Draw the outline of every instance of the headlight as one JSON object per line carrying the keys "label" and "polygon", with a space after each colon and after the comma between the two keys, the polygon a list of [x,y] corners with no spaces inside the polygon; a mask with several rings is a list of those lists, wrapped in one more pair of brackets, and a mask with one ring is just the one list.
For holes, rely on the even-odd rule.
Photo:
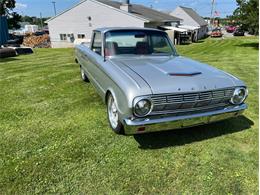
{"label": "headlight", "polygon": [[239,87],[235,89],[233,95],[231,99],[231,103],[237,105],[238,105],[244,102],[248,94],[248,90],[246,88],[242,87]]}
{"label": "headlight", "polygon": [[151,112],[152,108],[152,103],[149,99],[143,98],[145,99],[140,99],[136,101],[135,100],[134,107],[134,112],[136,116],[143,117],[147,115]]}

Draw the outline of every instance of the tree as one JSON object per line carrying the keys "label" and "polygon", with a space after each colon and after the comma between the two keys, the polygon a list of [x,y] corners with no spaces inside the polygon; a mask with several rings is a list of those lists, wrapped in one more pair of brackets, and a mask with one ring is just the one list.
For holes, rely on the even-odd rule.
{"label": "tree", "polygon": [[249,33],[257,35],[259,32],[259,23],[258,19],[259,17],[259,4],[258,0],[237,0],[238,8],[234,11],[233,15],[233,19],[237,21],[241,24],[241,28],[242,28],[249,31]]}
{"label": "tree", "polygon": [[12,11],[15,7],[16,0],[0,0],[0,16],[7,16],[8,28],[11,29],[16,29],[20,28],[19,22],[21,22],[21,16],[17,13]]}
{"label": "tree", "polygon": [[19,23],[20,21],[21,23],[22,18],[23,17],[15,12],[13,12],[12,14],[11,12],[11,16],[8,18],[7,22],[8,20],[8,28],[11,29],[19,29],[21,27]]}
{"label": "tree", "polygon": [[31,24],[41,26],[43,22],[49,19],[49,17],[45,17],[41,18],[33,16],[23,16],[22,18],[22,22],[27,22]]}
{"label": "tree", "polygon": [[10,14],[10,10],[11,12],[15,7],[15,5],[16,1],[14,0],[0,0],[0,14],[1,16],[5,15],[9,15]]}

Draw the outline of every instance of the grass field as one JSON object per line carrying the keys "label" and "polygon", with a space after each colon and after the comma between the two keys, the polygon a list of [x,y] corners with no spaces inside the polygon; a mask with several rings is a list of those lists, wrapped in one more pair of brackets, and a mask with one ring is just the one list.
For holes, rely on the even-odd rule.
{"label": "grass field", "polygon": [[110,129],[106,117],[106,108],[92,86],[81,81],[78,66],[74,62],[73,49],[37,49],[33,55],[23,56],[6,59],[0,59],[0,183],[0,194],[34,194],[38,193],[99,194],[171,194],[179,193],[210,194],[258,194],[258,38],[236,38],[221,40],[210,39],[189,45],[178,46],[178,53],[212,65],[235,75],[245,81],[249,88],[248,109],[242,117],[204,126],[180,130],[132,136],[122,136],[114,134]]}

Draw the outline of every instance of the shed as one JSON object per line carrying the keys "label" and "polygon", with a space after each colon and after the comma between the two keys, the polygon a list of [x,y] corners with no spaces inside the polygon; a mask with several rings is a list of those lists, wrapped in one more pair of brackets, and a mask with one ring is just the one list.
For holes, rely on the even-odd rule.
{"label": "shed", "polygon": [[165,30],[167,33],[172,42],[176,45],[179,44],[186,43],[190,40],[190,36],[186,33],[188,33],[188,30],[183,28],[172,26],[162,26],[161,28],[165,29]]}
{"label": "shed", "polygon": [[208,23],[197,13],[191,8],[188,7],[178,6],[174,11],[170,13],[172,16],[177,17],[182,19],[181,26],[182,29],[184,25],[185,27],[185,28],[191,31],[193,31],[194,37],[193,35],[193,40],[195,41],[204,37],[207,36],[208,28]]}

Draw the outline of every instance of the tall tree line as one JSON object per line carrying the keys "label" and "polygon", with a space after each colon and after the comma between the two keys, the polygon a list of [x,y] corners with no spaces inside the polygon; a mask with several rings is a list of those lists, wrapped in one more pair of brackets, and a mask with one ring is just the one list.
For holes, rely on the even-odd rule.
{"label": "tall tree line", "polygon": [[241,27],[245,30],[249,31],[250,34],[258,35],[259,31],[259,1],[257,0],[236,0],[237,2],[238,8],[234,11],[233,15],[233,19],[237,20],[241,25]]}
{"label": "tall tree line", "polygon": [[41,26],[43,22],[43,27],[44,25],[44,21],[48,20],[49,18],[50,17],[45,17],[41,18],[33,16],[22,16],[21,21],[23,22],[27,22],[31,24]]}

